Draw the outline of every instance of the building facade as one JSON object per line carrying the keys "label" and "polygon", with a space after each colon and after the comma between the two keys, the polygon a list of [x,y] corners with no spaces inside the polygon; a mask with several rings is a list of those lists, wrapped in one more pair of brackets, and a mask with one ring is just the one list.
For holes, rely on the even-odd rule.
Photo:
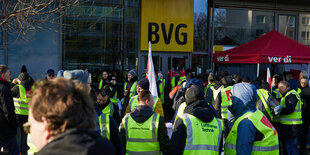
{"label": "building facade", "polygon": [[[16,35],[0,30],[0,63],[8,64],[14,77],[18,76],[21,65],[26,65],[31,75],[35,78],[43,78],[47,69],[51,68],[55,70],[64,69],[75,69],[84,66],[88,67],[92,72],[99,72],[103,70],[114,71],[121,75],[132,69],[136,69],[139,75],[146,72],[147,56],[147,50],[141,48],[141,44],[145,43],[141,38],[142,28],[141,23],[144,17],[143,7],[146,0],[94,0],[93,2],[85,3],[74,8],[66,9],[65,14],[58,22],[62,24],[57,25],[52,29],[30,33],[27,41],[17,39]],[[192,16],[193,28],[192,37],[187,39],[192,41],[192,50],[183,51],[179,50],[172,51],[164,50],[153,50],[153,61],[156,70],[161,70],[164,74],[172,71],[178,69],[182,70],[187,68],[191,68],[198,73],[203,73],[208,69],[213,67],[212,58],[214,45],[230,45],[235,46],[243,44],[260,36],[272,30],[277,30],[288,37],[297,41],[305,45],[310,46],[310,3],[306,0],[289,1],[267,0],[193,0],[193,12]],[[168,29],[170,30],[168,18],[165,27],[165,33],[160,26],[159,34],[164,33],[169,37]],[[176,24],[175,23],[170,36],[174,37]],[[154,3],[154,8],[164,9],[158,4]],[[175,2],[174,6],[177,8],[183,4]],[[179,41],[183,39],[181,28]],[[178,15],[182,18],[182,11]],[[176,0],[165,1],[172,2]]]}

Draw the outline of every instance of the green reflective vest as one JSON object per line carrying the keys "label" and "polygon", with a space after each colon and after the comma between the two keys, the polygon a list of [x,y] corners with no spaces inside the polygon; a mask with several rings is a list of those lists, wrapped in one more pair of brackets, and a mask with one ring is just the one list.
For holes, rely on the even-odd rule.
{"label": "green reflective vest", "polygon": [[277,94],[276,95],[276,99],[278,99],[282,98],[282,94],[280,93],[278,88],[274,90],[273,89],[273,93]]}
{"label": "green reflective vest", "polygon": [[301,99],[297,92],[294,90],[290,90],[292,91],[287,92],[285,96],[282,98],[280,103],[282,108],[284,108],[286,107],[285,102],[286,97],[291,94],[294,94],[296,97],[298,101],[295,107],[295,111],[292,113],[285,115],[281,115],[279,116],[280,122],[281,124],[288,125],[293,125],[302,124],[302,119],[301,108],[302,104],[301,103]]}
{"label": "green reflective vest", "polygon": [[[138,100],[138,95],[134,95],[136,96],[131,97],[129,104],[130,110],[133,111],[135,107],[137,107],[139,105]],[[154,96],[153,95],[154,102],[152,110],[155,111],[155,108],[157,103],[159,99],[158,97]]]}
{"label": "green reflective vest", "polygon": [[273,120],[273,116],[271,112],[271,110],[268,103],[268,99],[270,94],[267,90],[263,89],[257,89],[257,94],[263,104],[264,107],[270,118]]}
{"label": "green reflective vest", "polygon": [[187,77],[184,76],[180,77],[178,83],[177,81],[177,85],[176,85],[175,81],[175,77],[172,78],[171,83],[171,90],[172,90],[178,85],[182,85],[180,84],[187,79],[185,78]]}
{"label": "green reflective vest", "polygon": [[[135,95],[136,95],[136,88],[137,82],[138,81],[134,82],[129,91],[129,98],[130,98]],[[126,92],[127,82],[125,82],[124,88],[124,92],[125,90]]]}
{"label": "green reflective vest", "polygon": [[122,119],[122,123],[124,126],[126,134],[126,154],[156,154],[160,155],[161,154],[160,147],[158,139],[158,133],[159,121],[160,115],[154,113],[151,117],[144,122],[142,123],[138,123],[128,114]]}
{"label": "green reflective vest", "polygon": [[103,82],[103,79],[101,79],[99,83],[98,89],[101,90]]}
{"label": "green reflective vest", "polygon": [[[244,114],[236,120],[232,128],[227,137],[225,142],[224,149],[225,154],[229,155],[233,155],[237,154],[236,149],[237,148],[236,144],[237,142],[238,126],[241,121],[245,119],[249,119],[252,122],[256,129],[264,135],[264,138],[260,141],[254,141],[252,149],[252,155],[277,155],[279,154],[279,150],[278,133],[261,111],[257,110],[253,113],[254,112],[248,112]],[[239,155],[243,152],[238,152]]]}
{"label": "green reflective vest", "polygon": [[232,88],[232,86],[228,86],[228,87],[222,89],[221,92],[221,100],[222,98],[221,107],[221,115],[222,119],[226,119],[228,118],[227,114],[228,112],[228,108],[231,104],[230,100],[231,100],[229,96],[230,96],[230,92]]}
{"label": "green reflective vest", "polygon": [[18,98],[13,98],[15,109],[15,113],[21,115],[28,115],[28,111],[29,107],[28,102],[29,104],[30,99],[31,98],[27,97],[26,90],[22,85],[18,85],[19,89],[19,93],[20,97]]}
{"label": "green reflective vest", "polygon": [[160,79],[161,83],[160,82],[159,86],[160,96],[161,102],[163,105],[165,100],[164,99],[165,93],[164,95],[165,85],[165,79]]}
{"label": "green reflective vest", "polygon": [[179,107],[177,113],[176,118],[175,116],[174,124],[176,122],[177,118],[183,114],[185,109],[187,105],[186,106],[186,102],[182,102]]}
{"label": "green reflective vest", "polygon": [[223,126],[223,122],[219,119],[214,117],[212,121],[207,123],[202,121],[194,116],[186,113],[179,116],[183,121],[187,129],[187,133],[186,144],[184,148],[183,155],[200,155],[204,154],[209,155],[217,155],[219,154],[220,144],[222,136]]}
{"label": "green reflective vest", "polygon": [[213,101],[216,100],[217,97],[221,91],[224,87],[223,85],[217,89],[213,88],[215,87],[209,87],[212,89],[213,93]]}
{"label": "green reflective vest", "polygon": [[109,141],[110,139],[110,122],[109,115],[104,113],[102,113],[98,118],[99,121],[100,131],[101,136],[108,139]]}
{"label": "green reflective vest", "polygon": [[[205,100],[207,97],[207,93],[209,89],[214,90],[214,87],[215,83],[211,83],[210,85],[209,83],[205,89],[204,96]],[[210,104],[213,105],[214,103],[214,99],[213,97]]]}
{"label": "green reflective vest", "polygon": [[113,103],[110,102],[102,111],[102,113],[103,113],[107,114],[113,117],[114,112],[114,108]]}

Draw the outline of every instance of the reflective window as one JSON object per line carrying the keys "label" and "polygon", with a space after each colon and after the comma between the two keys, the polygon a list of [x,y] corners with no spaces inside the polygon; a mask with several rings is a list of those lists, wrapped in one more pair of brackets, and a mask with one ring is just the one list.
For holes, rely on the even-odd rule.
{"label": "reflective window", "polygon": [[299,34],[298,41],[301,43],[310,47],[310,14],[300,14],[299,17],[300,21],[299,26]]}
{"label": "reflective window", "polygon": [[292,15],[278,15],[278,32],[279,32],[291,39],[296,40],[296,16]]}
{"label": "reflective window", "polygon": [[215,30],[214,34],[215,44],[222,45],[240,45],[248,42],[259,37],[264,34],[274,29],[274,12],[265,11],[261,11],[241,9],[232,9],[216,8],[214,14],[214,30]]}

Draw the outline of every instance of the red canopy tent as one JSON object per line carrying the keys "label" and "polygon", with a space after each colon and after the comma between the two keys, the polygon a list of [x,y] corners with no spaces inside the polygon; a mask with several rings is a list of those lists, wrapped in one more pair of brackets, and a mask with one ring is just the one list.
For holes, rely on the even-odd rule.
{"label": "red canopy tent", "polygon": [[228,63],[251,64],[308,64],[310,60],[310,48],[291,39],[274,30],[258,38],[247,43],[232,49],[222,52],[214,54],[213,59],[213,63]]}

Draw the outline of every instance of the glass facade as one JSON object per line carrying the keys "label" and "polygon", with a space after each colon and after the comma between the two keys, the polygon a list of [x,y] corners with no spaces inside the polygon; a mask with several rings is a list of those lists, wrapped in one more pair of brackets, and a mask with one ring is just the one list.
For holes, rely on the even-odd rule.
{"label": "glass facade", "polygon": [[295,40],[297,39],[296,32],[296,16],[294,15],[287,15],[279,14],[278,17],[278,32],[279,32],[291,39]]}
{"label": "glass facade", "polygon": [[215,8],[214,13],[214,40],[215,44],[220,45],[240,45],[248,42],[259,37],[264,34],[274,29],[275,25],[274,18],[274,12],[265,11],[261,11],[241,9]]}
{"label": "glass facade", "polygon": [[135,62],[138,49],[139,21],[139,0],[126,0],[123,5],[121,0],[112,1],[110,0],[101,0],[91,4],[86,3],[78,7],[67,9],[64,21],[63,54],[63,69],[74,69],[82,66],[86,66],[91,70],[98,69],[102,69],[110,71],[121,71],[123,67],[131,69],[136,67],[136,63]]}
{"label": "glass facade", "polygon": [[300,14],[299,17],[299,37],[298,41],[303,44],[310,47],[310,14]]}

